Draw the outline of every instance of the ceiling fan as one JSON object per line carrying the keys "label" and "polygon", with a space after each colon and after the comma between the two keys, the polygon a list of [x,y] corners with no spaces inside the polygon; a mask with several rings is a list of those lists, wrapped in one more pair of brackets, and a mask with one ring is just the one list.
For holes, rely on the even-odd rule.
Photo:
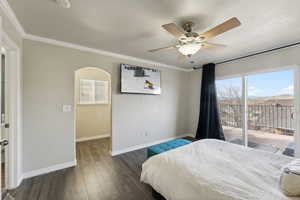
{"label": "ceiling fan", "polygon": [[176,44],[165,47],[149,50],[149,52],[156,52],[162,50],[176,49],[180,52],[182,57],[190,57],[195,54],[200,50],[212,48],[217,47],[225,47],[225,45],[215,44],[206,41],[208,40],[227,31],[228,31],[241,25],[241,22],[235,17],[234,17],[204,33],[200,34],[192,31],[194,24],[193,22],[188,22],[182,25],[183,30],[173,23],[162,25],[162,27],[176,38],[177,40]]}

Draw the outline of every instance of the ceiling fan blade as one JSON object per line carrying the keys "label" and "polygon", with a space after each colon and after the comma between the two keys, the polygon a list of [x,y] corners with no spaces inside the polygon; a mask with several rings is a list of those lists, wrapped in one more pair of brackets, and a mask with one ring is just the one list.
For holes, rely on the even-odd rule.
{"label": "ceiling fan blade", "polygon": [[173,49],[176,47],[174,45],[170,46],[154,49],[150,50],[147,51],[152,53],[155,52],[162,50],[168,50]]}
{"label": "ceiling fan blade", "polygon": [[184,33],[176,24],[172,23],[168,24],[162,25],[162,27],[176,38],[179,39]]}
{"label": "ceiling fan blade", "polygon": [[221,48],[228,47],[226,45],[213,43],[208,42],[204,42],[200,44],[202,44],[201,50],[204,50],[214,48]]}
{"label": "ceiling fan blade", "polygon": [[241,25],[241,22],[235,17],[232,18],[223,23],[208,31],[199,36],[204,38],[204,40],[207,40],[218,35],[230,30],[237,27]]}

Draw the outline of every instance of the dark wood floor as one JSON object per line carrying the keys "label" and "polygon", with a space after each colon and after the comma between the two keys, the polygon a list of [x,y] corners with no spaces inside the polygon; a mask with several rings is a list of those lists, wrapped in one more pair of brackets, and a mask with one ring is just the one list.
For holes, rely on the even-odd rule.
{"label": "dark wood floor", "polygon": [[140,150],[128,153],[115,157],[111,157],[109,153],[109,139],[100,139],[102,140],[97,140],[79,143],[77,145],[77,166],[75,167],[24,180],[20,187],[10,192],[17,200],[155,200],[153,199],[150,187],[140,182],[140,176],[142,164],[146,159],[146,150]]}

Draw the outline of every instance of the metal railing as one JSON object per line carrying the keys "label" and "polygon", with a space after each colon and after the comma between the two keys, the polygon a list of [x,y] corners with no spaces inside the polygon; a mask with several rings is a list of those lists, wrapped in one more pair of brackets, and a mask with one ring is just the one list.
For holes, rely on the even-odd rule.
{"label": "metal railing", "polygon": [[[287,135],[293,135],[295,128],[295,108],[291,105],[286,105],[276,104],[274,105],[248,105],[248,129],[253,130],[263,130],[267,132],[276,133]],[[238,104],[227,104],[219,103],[219,111],[222,125],[231,127],[242,128],[242,105]]]}

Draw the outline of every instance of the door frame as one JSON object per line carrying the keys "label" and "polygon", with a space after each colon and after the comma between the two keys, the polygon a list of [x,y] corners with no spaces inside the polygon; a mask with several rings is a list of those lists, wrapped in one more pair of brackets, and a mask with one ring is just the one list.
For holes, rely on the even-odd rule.
{"label": "door frame", "polygon": [[[295,120],[296,122],[300,120],[300,85],[299,87],[300,81],[300,66],[296,64],[295,65],[281,66],[283,67],[265,68],[267,69],[262,68],[261,70],[256,70],[252,72],[249,72],[234,74],[227,76],[220,76],[216,77],[216,80],[221,80],[233,78],[240,78],[242,79],[242,83],[244,86],[246,80],[245,79],[247,76],[260,74],[265,73],[275,72],[287,70],[294,70],[294,104],[296,113]],[[296,146],[295,153],[295,157],[300,158],[300,123],[296,123],[296,127],[294,138]],[[243,119],[247,119],[246,113],[247,112],[243,110]],[[244,138],[246,133],[243,129],[243,136]],[[245,95],[243,90],[243,96]]]}
{"label": "door frame", "polygon": [[[21,49],[16,44],[2,28],[1,31],[1,45],[5,48],[6,52],[7,80],[8,84],[7,92],[7,96],[9,100],[8,109],[9,114],[8,119],[10,126],[8,130],[8,138],[9,142],[8,149],[8,154],[7,163],[8,167],[6,189],[11,189],[15,188],[21,184],[22,180],[22,81],[21,58]],[[1,16],[0,19],[1,22]]]}
{"label": "door frame", "polygon": [[113,136],[113,131],[112,120],[113,115],[112,108],[113,110],[112,99],[113,101],[112,92],[112,74],[104,69],[97,67],[93,67],[88,66],[84,67],[81,67],[75,70],[74,73],[73,78],[74,76],[74,88],[73,95],[74,104],[73,108],[74,126],[74,153],[76,161],[77,163],[77,157],[76,150],[77,142],[78,142],[76,138],[77,136],[77,104],[76,93],[79,91],[76,91],[76,73],[81,70],[85,69],[96,70],[96,71],[104,73],[110,77],[109,84],[109,95],[110,113],[110,145],[109,150],[110,148],[110,153],[112,152]]}

